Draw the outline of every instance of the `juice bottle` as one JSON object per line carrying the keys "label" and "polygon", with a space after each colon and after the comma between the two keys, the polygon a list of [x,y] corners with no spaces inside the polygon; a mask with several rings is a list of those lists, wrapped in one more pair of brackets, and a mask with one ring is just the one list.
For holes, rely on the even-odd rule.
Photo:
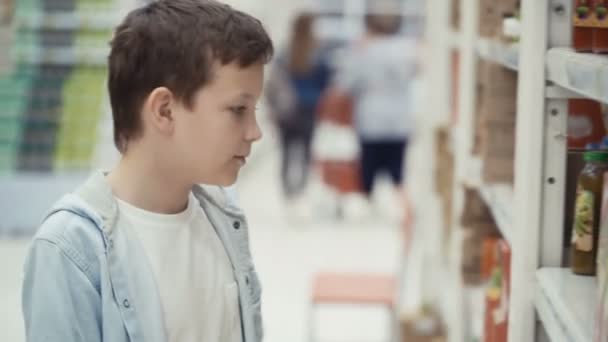
{"label": "juice bottle", "polygon": [[598,241],[603,185],[603,177],[605,172],[608,171],[608,153],[600,151],[589,151],[584,154],[585,166],[578,177],[572,238],[571,259],[571,269],[575,274],[586,275],[595,275],[596,271],[596,262],[598,247]]}

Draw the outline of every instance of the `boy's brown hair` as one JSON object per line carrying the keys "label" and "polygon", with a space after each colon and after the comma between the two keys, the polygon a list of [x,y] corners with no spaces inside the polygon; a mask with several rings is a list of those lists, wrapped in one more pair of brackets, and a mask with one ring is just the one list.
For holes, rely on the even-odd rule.
{"label": "boy's brown hair", "polygon": [[146,97],[153,89],[163,86],[171,90],[185,105],[190,106],[194,93],[212,79],[212,66],[217,62],[223,65],[236,62],[243,68],[256,63],[267,63],[273,56],[273,46],[270,38],[258,19],[213,0],[159,0],[131,12],[117,28],[110,44],[108,87],[114,122],[114,141],[119,151],[124,152],[128,141],[136,137],[140,132],[140,113],[142,104]]}

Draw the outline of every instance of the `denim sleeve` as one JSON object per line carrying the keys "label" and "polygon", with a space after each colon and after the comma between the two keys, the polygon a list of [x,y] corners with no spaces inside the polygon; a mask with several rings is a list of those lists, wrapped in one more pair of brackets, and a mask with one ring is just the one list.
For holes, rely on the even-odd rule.
{"label": "denim sleeve", "polygon": [[52,241],[44,239],[35,239],[26,260],[23,287],[22,302],[27,342],[57,341],[68,342],[77,341],[102,342],[101,323],[101,297],[86,274],[86,267],[76,253],[60,247]]}

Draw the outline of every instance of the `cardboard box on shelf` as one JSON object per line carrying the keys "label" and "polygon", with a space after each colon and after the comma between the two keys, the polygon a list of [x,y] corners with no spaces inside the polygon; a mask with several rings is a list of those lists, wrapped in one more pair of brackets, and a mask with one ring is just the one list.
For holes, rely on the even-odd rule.
{"label": "cardboard box on shelf", "polygon": [[480,84],[491,92],[495,91],[507,95],[516,96],[518,77],[517,72],[508,69],[503,66],[496,63],[485,61],[481,61],[478,67],[478,80]]}
{"label": "cardboard box on shelf", "polygon": [[498,238],[499,234],[496,225],[493,223],[481,223],[470,226],[463,230],[463,238],[461,248],[462,248],[461,253],[462,257],[461,262],[461,270],[463,281],[466,285],[474,286],[483,284],[486,280],[482,271],[482,257],[484,250],[484,241],[489,238]]}
{"label": "cardboard box on shelf", "polygon": [[512,15],[519,11],[520,0],[502,0],[497,3],[499,4],[501,13],[505,14],[506,15]]}
{"label": "cardboard box on shelf", "polygon": [[466,187],[464,189],[464,206],[461,217],[461,225],[464,227],[470,227],[481,224],[489,224],[493,223],[492,213],[479,193],[477,189]]}
{"label": "cardboard box on shelf", "polygon": [[488,62],[480,62],[478,67],[477,100],[477,111],[475,120],[480,127],[482,121],[514,121],[516,117],[517,103],[517,74],[514,72],[494,63]]}
{"label": "cardboard box on shelf", "polygon": [[448,237],[452,221],[452,201],[454,182],[454,157],[451,149],[449,129],[445,127],[437,129],[435,133],[435,155],[436,159],[435,180],[435,188],[441,201],[442,209],[443,227],[447,237]]}
{"label": "cardboard box on shelf", "polygon": [[515,97],[508,95],[504,96],[496,94],[491,96],[488,92],[484,92],[485,97],[480,100],[480,112],[477,120],[481,129],[483,129],[483,124],[487,122],[508,122],[513,123],[516,119],[517,103]]}
{"label": "cardboard box on shelf", "polygon": [[446,330],[438,313],[426,311],[428,312],[423,312],[413,315],[402,316],[400,319],[401,341],[404,342],[443,342],[447,341]]}
{"label": "cardboard box on shelf", "polygon": [[515,121],[499,121],[484,119],[481,131],[481,154],[483,162],[482,177],[482,181],[487,184],[500,183],[512,183],[514,176],[515,142],[515,131],[516,133]]}
{"label": "cardboard box on shelf", "polygon": [[481,262],[482,250],[483,236],[470,230],[465,230],[463,236],[462,246],[461,270],[463,282],[467,285],[479,285],[483,283],[483,280],[481,272]]}
{"label": "cardboard box on shelf", "polygon": [[480,0],[479,5],[479,28],[480,36],[489,38],[502,37],[502,24],[503,18],[514,16],[518,10],[519,0],[504,0],[500,1],[492,0]]}
{"label": "cardboard box on shelf", "polygon": [[459,30],[461,26],[461,9],[460,11],[461,5],[461,1],[459,0],[453,0],[451,6],[452,6],[451,11],[451,25],[454,30]]}
{"label": "cardboard box on shelf", "polygon": [[492,0],[480,0],[479,5],[479,32],[480,36],[490,38],[494,37],[499,31],[500,26],[502,17],[498,6],[496,6],[496,1]]}
{"label": "cardboard box on shelf", "polygon": [[494,158],[513,159],[515,152],[515,137],[516,129],[514,121],[491,121],[483,118],[481,132],[481,149],[483,158]]}
{"label": "cardboard box on shelf", "polygon": [[514,180],[514,162],[512,159],[484,158],[484,166],[482,170],[482,181],[487,184],[495,184],[499,183],[512,184]]}

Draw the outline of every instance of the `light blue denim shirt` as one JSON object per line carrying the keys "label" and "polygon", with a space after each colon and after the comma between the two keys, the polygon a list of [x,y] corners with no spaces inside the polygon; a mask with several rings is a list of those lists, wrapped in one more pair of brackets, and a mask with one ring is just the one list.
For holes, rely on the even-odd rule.
{"label": "light blue denim shirt", "polygon": [[[125,228],[117,225],[117,204],[103,173],[98,171],[74,193],[65,195],[55,206],[43,223],[35,237],[26,260],[22,302],[27,340],[32,342],[43,341],[69,342],[73,341],[148,342],[166,342],[166,337],[159,296],[153,275],[140,245],[133,240]],[[197,187],[192,191],[214,227],[230,258],[239,290],[239,301],[244,342],[258,342],[262,340],[261,299],[261,288],[250,254],[247,222],[242,212],[228,200],[221,187]]]}

